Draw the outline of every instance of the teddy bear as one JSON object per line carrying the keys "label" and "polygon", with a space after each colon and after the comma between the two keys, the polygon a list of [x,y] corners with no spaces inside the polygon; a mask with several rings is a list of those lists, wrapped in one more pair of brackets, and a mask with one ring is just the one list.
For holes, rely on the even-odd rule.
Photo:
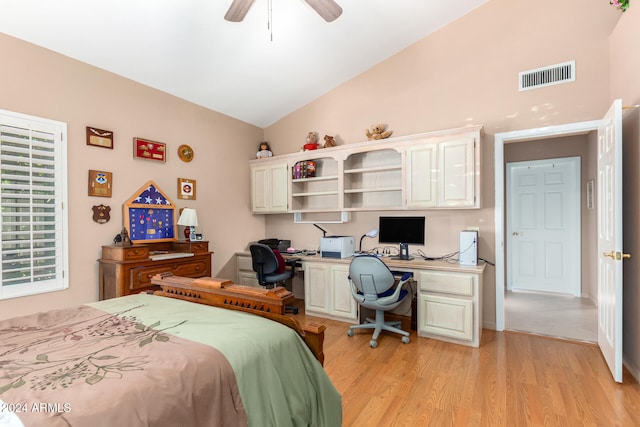
{"label": "teddy bear", "polygon": [[388,130],[385,131],[385,125],[378,124],[376,125],[372,125],[371,130],[367,129],[365,132],[368,140],[376,140],[388,138],[392,133],[392,131]]}
{"label": "teddy bear", "polygon": [[335,140],[333,136],[325,135],[324,138],[324,148],[334,147],[337,145]]}
{"label": "teddy bear", "polygon": [[303,151],[314,150],[320,147],[317,141],[317,137],[315,133],[316,132],[309,132],[306,138],[306,143],[303,147]]}

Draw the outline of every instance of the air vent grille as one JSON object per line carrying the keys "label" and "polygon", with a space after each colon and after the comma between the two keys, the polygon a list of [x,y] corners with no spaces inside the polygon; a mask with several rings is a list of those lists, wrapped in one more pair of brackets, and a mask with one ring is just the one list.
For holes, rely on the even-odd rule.
{"label": "air vent grille", "polygon": [[534,89],[575,81],[575,60],[540,68],[526,71],[519,73],[519,90],[521,91]]}

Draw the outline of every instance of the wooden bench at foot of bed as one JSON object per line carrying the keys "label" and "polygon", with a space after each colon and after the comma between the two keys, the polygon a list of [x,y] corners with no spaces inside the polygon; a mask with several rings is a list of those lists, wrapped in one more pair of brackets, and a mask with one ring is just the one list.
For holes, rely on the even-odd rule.
{"label": "wooden bench at foot of bed", "polygon": [[251,313],[276,321],[295,330],[303,339],[319,362],[323,365],[324,359],[323,346],[325,325],[313,322],[301,326],[295,318],[285,315],[284,307],[294,301],[294,295],[283,287],[266,289],[234,284],[229,280],[210,277],[194,278],[174,276],[170,273],[162,273],[152,277],[151,283],[161,287],[162,291],[155,291],[153,294],[208,305]]}

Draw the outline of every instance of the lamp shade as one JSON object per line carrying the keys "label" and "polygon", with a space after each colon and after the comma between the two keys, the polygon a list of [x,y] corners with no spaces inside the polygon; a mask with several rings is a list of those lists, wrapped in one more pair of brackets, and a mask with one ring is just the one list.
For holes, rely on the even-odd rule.
{"label": "lamp shade", "polygon": [[198,222],[197,215],[195,209],[189,208],[184,208],[178,220],[177,224],[185,226],[198,226]]}
{"label": "lamp shade", "polygon": [[378,234],[378,229],[373,229],[362,235],[360,239],[359,250],[360,254],[362,251],[362,242],[365,237],[369,237],[372,238],[377,236]]}
{"label": "lamp shade", "polygon": [[378,229],[373,229],[371,230],[365,234],[368,237],[372,238],[377,236],[378,234]]}

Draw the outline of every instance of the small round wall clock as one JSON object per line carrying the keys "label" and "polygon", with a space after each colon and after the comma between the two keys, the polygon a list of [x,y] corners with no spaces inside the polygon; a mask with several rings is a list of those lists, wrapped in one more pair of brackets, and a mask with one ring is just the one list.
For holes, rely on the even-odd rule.
{"label": "small round wall clock", "polygon": [[179,146],[178,150],[178,154],[180,159],[185,162],[189,162],[193,159],[194,155],[193,149],[188,145],[184,144]]}

